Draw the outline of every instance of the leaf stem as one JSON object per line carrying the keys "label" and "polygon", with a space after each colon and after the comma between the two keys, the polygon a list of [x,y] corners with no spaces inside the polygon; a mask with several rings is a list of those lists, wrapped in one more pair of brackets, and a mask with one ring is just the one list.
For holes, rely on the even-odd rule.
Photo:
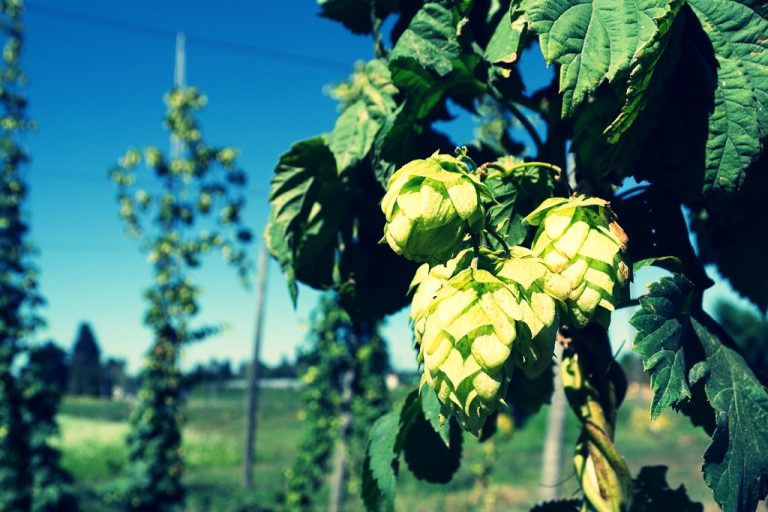
{"label": "leaf stem", "polygon": [[509,246],[502,236],[490,225],[487,224],[485,229],[487,233],[499,242],[503,249],[507,254],[508,257],[511,257],[511,250]]}
{"label": "leaf stem", "polygon": [[459,159],[471,165],[472,171],[477,172],[479,168],[475,161],[468,155],[468,148],[465,146],[461,146],[455,148],[454,152]]}

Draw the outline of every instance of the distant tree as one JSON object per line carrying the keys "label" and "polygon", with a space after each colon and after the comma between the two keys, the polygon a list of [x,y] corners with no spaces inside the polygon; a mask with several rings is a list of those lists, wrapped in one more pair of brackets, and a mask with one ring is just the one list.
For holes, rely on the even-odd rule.
{"label": "distant tree", "polygon": [[81,323],[74,345],[71,359],[69,392],[76,395],[99,396],[101,372],[100,359],[100,350],[97,341],[89,324]]}
{"label": "distant tree", "polygon": [[266,374],[261,374],[273,378],[293,378],[297,377],[297,369],[295,364],[290,362],[286,356],[282,356],[280,363],[274,367],[267,370]]}
{"label": "distant tree", "polygon": [[734,339],[739,346],[748,365],[764,385],[768,386],[768,317],[756,313],[754,309],[738,306],[734,303],[720,300],[715,307],[715,315],[723,327]]}
{"label": "distant tree", "polygon": [[29,361],[20,373],[20,383],[25,403],[24,419],[29,436],[29,465],[32,482],[32,495],[31,512],[72,512],[77,510],[77,503],[72,485],[72,478],[60,465],[61,452],[49,443],[49,439],[59,434],[59,430],[56,420],[56,413],[66,384],[66,352],[50,341],[40,346],[33,347],[28,351]]}

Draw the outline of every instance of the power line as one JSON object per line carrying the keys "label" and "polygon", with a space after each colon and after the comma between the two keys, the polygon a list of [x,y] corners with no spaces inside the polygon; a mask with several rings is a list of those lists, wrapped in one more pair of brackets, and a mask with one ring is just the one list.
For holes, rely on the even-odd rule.
{"label": "power line", "polygon": [[[243,43],[212,38],[199,35],[186,34],[187,42],[191,44],[216,50],[242,54],[257,58],[284,63],[291,62],[295,64],[336,71],[344,71],[349,72],[350,68],[349,64],[338,61]],[[175,31],[163,29],[137,23],[70,10],[32,2],[27,2],[27,9],[42,15],[140,35],[167,40],[173,40],[177,37]]]}
{"label": "power line", "polygon": [[[106,173],[102,176],[81,172],[33,168],[28,172],[27,177],[32,180],[54,181],[76,183],[83,183],[99,185],[105,185],[110,184],[110,179]],[[247,188],[247,193],[266,193],[271,189],[266,186],[255,186],[252,182]]]}

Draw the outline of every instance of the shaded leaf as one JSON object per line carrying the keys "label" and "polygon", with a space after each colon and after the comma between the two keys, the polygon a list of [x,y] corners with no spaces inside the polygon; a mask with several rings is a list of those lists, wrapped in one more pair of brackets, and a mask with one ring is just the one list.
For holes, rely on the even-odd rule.
{"label": "shaded leaf", "polygon": [[741,189],[745,179],[745,172],[761,152],[765,138],[768,134],[768,36],[768,19],[757,11],[752,2],[728,0],[693,0],[688,2],[711,42],[717,65],[712,71],[717,77],[714,95],[714,108],[709,119],[709,128],[706,149],[706,171],[704,177],[704,194],[729,195]]}
{"label": "shaded leaf", "polygon": [[768,390],[758,381],[741,356],[723,343],[720,336],[694,318],[691,318],[693,329],[701,342],[707,359],[691,369],[691,380],[703,379],[707,396],[716,413],[717,427],[713,436],[713,441],[704,454],[704,477],[719,505],[727,512],[755,510],[758,501],[764,499],[768,493]]}
{"label": "shaded leaf", "polygon": [[294,303],[296,299],[296,288],[294,278],[312,287],[323,288],[333,285],[333,270],[339,228],[346,217],[347,199],[346,186],[336,172],[336,160],[321,136],[294,144],[288,152],[281,156],[272,179],[269,199],[272,207],[270,222],[266,229],[269,250],[276,258],[285,272]]}
{"label": "shaded leaf", "polygon": [[578,500],[559,500],[557,501],[551,501],[538,504],[531,509],[530,512],[578,512],[581,508],[582,501]]}
{"label": "shaded leaf", "polygon": [[640,299],[641,309],[634,314],[630,322],[638,331],[633,348],[641,355],[644,369],[650,373],[651,387],[654,393],[651,409],[651,417],[656,418],[667,408],[678,404],[690,398],[691,392],[688,383],[685,349],[686,339],[692,336],[687,315],[689,295],[693,287],[692,283],[679,273],[671,277],[666,277],[650,285],[650,292],[648,296]]}
{"label": "shaded leaf", "polygon": [[423,67],[433,71],[440,76],[445,76],[453,70],[453,60],[458,58],[460,54],[460,47],[457,40],[457,32],[458,16],[452,6],[452,2],[444,0],[426,3],[415,15],[408,28],[400,37],[390,55],[390,60],[394,61],[402,57],[413,58]]}
{"label": "shaded leaf", "polygon": [[385,511],[394,510],[394,505],[397,475],[397,462],[396,441],[401,415],[397,412],[391,412],[381,417],[371,428],[368,445],[363,465],[361,492],[367,510],[376,511]]}
{"label": "shaded leaf", "polygon": [[318,3],[321,9],[321,16],[340,22],[348,29],[355,34],[369,34],[372,30],[372,26],[370,12],[370,4],[368,0],[319,0]]}
{"label": "shaded leaf", "polygon": [[648,98],[644,93],[648,88],[659,61],[667,46],[670,30],[675,19],[683,4],[683,0],[672,0],[665,8],[662,14],[654,19],[657,28],[652,37],[638,48],[634,55],[630,64],[631,69],[625,93],[624,104],[618,117],[604,130],[609,142],[615,143],[637,117],[647,104]]}
{"label": "shaded leaf", "polygon": [[455,420],[451,418],[447,423],[449,427],[449,442],[447,446],[440,436],[422,414],[412,424],[406,435],[403,448],[406,462],[409,468],[418,479],[434,483],[448,483],[458,469],[461,461],[463,432],[461,428]]}
{"label": "shaded leaf", "polygon": [[[526,167],[512,171],[502,176],[492,172],[486,181],[497,203],[489,209],[490,223],[498,233],[504,237],[509,245],[521,245],[529,234],[530,226],[522,222],[525,217],[546,199],[552,196],[554,185],[554,181],[550,170],[537,167]],[[509,158],[504,161],[504,165],[509,166],[522,162]],[[495,248],[500,248],[495,240],[489,240]]]}
{"label": "shaded leaf", "polygon": [[447,422],[441,420],[441,405],[432,389],[427,386],[422,388],[420,395],[422,410],[425,417],[432,427],[435,432],[439,435],[445,445],[449,447],[450,441],[450,428]]}
{"label": "shaded leaf", "polygon": [[675,489],[671,489],[666,480],[667,466],[647,466],[641,468],[637,476],[633,481],[633,494],[630,512],[672,511],[679,512],[703,512],[703,504],[691,501],[683,485]]}
{"label": "shaded leaf", "polygon": [[500,19],[486,48],[484,56],[487,61],[497,66],[504,67],[510,66],[516,61],[521,50],[521,38],[525,28],[525,18],[516,14],[516,3],[512,1],[508,12]]}
{"label": "shaded leaf", "polygon": [[411,426],[421,415],[418,393],[414,390],[407,395],[399,411],[393,411],[379,418],[371,429],[365,457],[363,463],[362,475],[361,494],[367,510],[374,511],[389,511],[394,510],[397,477],[399,470],[399,457],[408,432]]}
{"label": "shaded leaf", "polygon": [[550,403],[552,395],[554,391],[554,366],[552,366],[533,379],[529,379],[522,371],[514,371],[505,396],[505,400],[513,410],[520,409],[525,413],[529,415],[535,414],[545,405]]}

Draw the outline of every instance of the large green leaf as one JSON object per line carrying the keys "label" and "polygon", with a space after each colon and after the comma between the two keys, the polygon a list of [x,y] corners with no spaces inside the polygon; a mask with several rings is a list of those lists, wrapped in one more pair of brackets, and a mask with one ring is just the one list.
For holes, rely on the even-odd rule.
{"label": "large green leaf", "polygon": [[418,416],[407,431],[403,448],[405,460],[410,470],[418,479],[433,483],[448,483],[459,467],[461,462],[463,434],[461,428],[455,420],[451,418],[446,424],[449,435],[449,441],[447,445],[422,414]]}
{"label": "large green leaf", "polygon": [[747,168],[759,155],[768,132],[768,36],[768,23],[764,9],[758,13],[758,2],[726,0],[692,0],[688,2],[710,40],[716,60],[717,85],[714,92],[714,107],[709,120],[709,131],[706,146],[706,171],[704,177],[704,192],[727,196],[742,188]]}
{"label": "large green leaf", "polygon": [[485,50],[485,57],[488,62],[500,67],[507,67],[512,65],[517,59],[522,48],[521,42],[525,27],[525,18],[517,13],[517,2],[511,2],[509,10],[499,21]]}
{"label": "large green leaf", "polygon": [[719,505],[727,512],[755,510],[758,501],[764,499],[768,493],[768,390],[758,381],[741,356],[722,342],[722,338],[711,328],[692,318],[693,328],[700,341],[707,358],[691,369],[691,381],[703,379],[706,393],[712,406],[715,410],[717,427],[704,457],[704,477]]}
{"label": "large green leaf", "polygon": [[[542,201],[552,196],[554,185],[552,171],[542,167],[524,167],[507,172],[491,172],[486,182],[497,203],[489,209],[490,225],[504,238],[508,245],[519,245],[523,243],[530,230],[530,225],[523,223],[523,218],[540,205]],[[523,161],[511,158],[506,158],[496,163],[509,168]],[[499,248],[496,241],[491,239],[491,243],[495,248]]]}
{"label": "large green leaf", "polygon": [[285,236],[282,226],[275,221],[275,212],[272,210],[264,232],[264,241],[268,250],[278,263],[283,271],[287,283],[289,288],[289,293],[295,303],[298,292],[298,288],[292,263],[292,253]]}
{"label": "large green leaf", "polygon": [[363,465],[361,493],[367,510],[374,511],[388,511],[394,509],[394,505],[397,476],[397,464],[396,441],[400,416],[399,412],[391,412],[378,419],[371,429],[366,453]]}
{"label": "large green leaf", "polygon": [[421,66],[434,72],[441,76],[445,76],[453,70],[453,60],[459,58],[461,49],[457,39],[459,17],[450,0],[427,2],[417,13],[412,20],[407,30],[402,34],[390,55],[390,60],[395,60],[403,57],[415,59]]}
{"label": "large green leaf", "polygon": [[[703,418],[710,413],[701,408],[713,409],[715,426],[711,430],[712,442],[704,454],[704,479],[712,489],[716,501],[727,511],[755,510],[758,500],[765,499],[768,489],[768,391],[758,380],[742,357],[734,348],[735,344],[715,321],[700,309],[701,294],[694,293],[690,282],[679,273],[652,285],[650,296],[642,301],[642,309],[631,321],[639,330],[640,350],[645,362],[649,359],[656,363],[651,367],[652,385],[660,398],[659,405],[679,403],[685,413],[695,412],[694,418]],[[662,382],[658,376],[654,385],[654,372],[659,375],[662,369],[667,375]],[[700,392],[703,388],[708,404],[702,404]],[[684,401],[684,389],[693,398]],[[697,411],[684,411],[693,406]],[[680,370],[689,369],[686,376]]]}
{"label": "large green leaf", "polygon": [[416,59],[409,57],[400,57],[389,62],[389,67],[393,82],[403,96],[403,101],[395,111],[389,116],[378,134],[374,147],[374,167],[377,179],[384,185],[396,168],[416,158],[422,158],[438,149],[449,153],[456,147],[448,138],[431,128],[431,124],[444,110],[446,99],[451,98],[458,102],[463,98],[474,98],[482,86],[474,76],[476,68],[482,60],[479,56],[468,56],[463,60],[453,61],[453,70],[446,76],[442,77],[422,66]]}
{"label": "large green leaf", "polygon": [[661,15],[654,19],[657,28],[652,37],[638,48],[634,55],[630,64],[630,73],[626,89],[624,104],[619,115],[605,131],[608,141],[615,143],[634,121],[647,104],[648,97],[645,93],[650,84],[657,66],[668,44],[670,30],[677,15],[683,4],[683,0],[673,0],[665,8]]}
{"label": "large green leaf", "polygon": [[335,127],[328,140],[329,147],[335,157],[338,172],[342,172],[357,163],[367,155],[382,124],[382,120],[372,116],[366,106],[365,102],[361,100],[348,107],[337,120]]}
{"label": "large green leaf", "polygon": [[677,274],[673,277],[668,277],[650,285],[650,292],[648,296],[640,299],[641,307],[629,321],[638,331],[634,344],[635,350],[641,355],[644,369],[650,373],[651,387],[654,393],[651,409],[651,418],[656,418],[667,408],[678,404],[690,398],[691,394],[687,378],[687,368],[684,348],[686,339],[691,337],[687,308],[687,299],[693,286],[684,276]]}
{"label": "large green leaf", "polygon": [[563,94],[562,112],[564,117],[572,115],[581,102],[605,80],[612,81],[629,69],[634,55],[642,46],[650,41],[657,29],[654,19],[663,14],[669,1],[665,0],[526,0],[523,4],[525,15],[533,31],[539,34],[542,52],[548,63],[556,62],[562,66],[560,73],[560,90]]}
{"label": "large green leaf", "polygon": [[321,9],[321,16],[338,21],[355,34],[368,34],[372,31],[371,10],[369,0],[319,0],[318,3]]}
{"label": "large green leaf", "polygon": [[270,202],[272,206],[272,213],[269,224],[266,229],[268,248],[284,270],[294,303],[297,291],[294,278],[317,289],[333,285],[333,270],[338,241],[338,232],[346,217],[348,199],[345,185],[336,172],[336,161],[322,136],[296,143],[289,151],[280,157],[271,183]]}
{"label": "large green leaf", "polygon": [[337,168],[340,173],[353,166],[366,157],[372,146],[377,133],[386,120],[397,109],[394,97],[399,90],[392,82],[392,78],[386,62],[375,58],[364,65],[358,64],[355,71],[348,80],[331,89],[330,93],[341,102],[342,112],[336,123],[334,130],[328,137],[328,144],[336,159]]}
{"label": "large green leaf", "polygon": [[368,511],[389,511],[394,510],[395,495],[397,478],[399,470],[399,457],[406,439],[406,435],[417,418],[423,418],[418,392],[414,390],[406,396],[399,410],[387,414],[378,419],[371,429],[363,465],[361,492],[364,503]]}
{"label": "large green leaf", "polygon": [[353,33],[363,35],[372,33],[373,25],[371,7],[372,2],[375,7],[374,13],[377,18],[381,19],[385,18],[394,11],[401,10],[400,1],[396,0],[317,0],[321,10],[320,16],[337,21],[342,24]]}
{"label": "large green leaf", "polygon": [[554,366],[552,366],[533,379],[529,379],[523,372],[519,371],[513,372],[505,397],[505,400],[518,417],[523,416],[532,415],[536,413],[545,405],[550,403],[554,390]]}

